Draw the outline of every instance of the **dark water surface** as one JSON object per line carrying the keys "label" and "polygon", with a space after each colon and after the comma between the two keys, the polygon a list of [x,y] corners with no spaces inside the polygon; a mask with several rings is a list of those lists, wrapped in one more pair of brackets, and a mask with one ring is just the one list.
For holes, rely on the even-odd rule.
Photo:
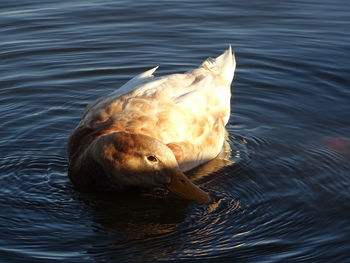
{"label": "dark water surface", "polygon": [[[0,8],[0,262],[127,262],[199,260],[217,262],[350,262],[350,4],[346,0],[240,1],[156,1],[69,0],[55,1],[43,0],[23,1],[1,0]],[[68,180],[65,147],[67,138],[77,124],[86,105],[98,97],[115,90],[134,75],[159,64],[158,75],[187,71],[209,56],[216,56],[226,48],[232,43],[237,59],[237,70],[233,86],[232,113],[228,128],[231,150],[230,165],[226,159],[217,159],[192,174],[197,183],[217,197],[209,207],[181,200],[134,193],[122,194],[82,194],[75,191]]]}

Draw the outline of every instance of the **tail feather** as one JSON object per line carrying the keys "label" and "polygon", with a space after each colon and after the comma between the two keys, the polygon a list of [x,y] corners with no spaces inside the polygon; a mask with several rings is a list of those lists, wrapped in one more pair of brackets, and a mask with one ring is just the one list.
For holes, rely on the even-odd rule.
{"label": "tail feather", "polygon": [[222,54],[216,58],[208,58],[207,60],[202,63],[202,67],[208,70],[214,74],[220,76],[227,84],[231,84],[236,66],[236,62],[234,54],[232,50],[230,45],[229,48]]}

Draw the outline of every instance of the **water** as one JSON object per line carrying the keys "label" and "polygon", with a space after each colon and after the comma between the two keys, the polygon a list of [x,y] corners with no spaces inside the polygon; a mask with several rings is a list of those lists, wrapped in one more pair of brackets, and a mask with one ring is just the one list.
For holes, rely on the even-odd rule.
{"label": "water", "polygon": [[[104,0],[82,1],[51,1],[47,0],[21,1],[2,0],[0,4],[0,211],[0,262],[127,262],[200,260],[210,262],[350,262],[350,87],[350,6],[346,0],[322,1],[256,1],[120,1]],[[136,193],[118,194],[82,194],[75,191],[67,178],[66,140],[78,122],[86,105],[95,99],[116,89],[133,76],[159,64],[158,75],[187,71],[209,56],[216,56],[232,43],[237,59],[237,70],[233,85],[232,114],[227,128],[230,136],[231,156],[221,157],[190,175],[204,188],[217,197],[212,205],[205,206],[155,194]]]}

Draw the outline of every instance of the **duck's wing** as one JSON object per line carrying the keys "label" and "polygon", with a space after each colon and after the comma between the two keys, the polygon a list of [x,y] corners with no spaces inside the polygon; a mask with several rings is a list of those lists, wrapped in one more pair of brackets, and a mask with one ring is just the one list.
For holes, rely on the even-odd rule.
{"label": "duck's wing", "polygon": [[[150,69],[142,73],[137,75],[131,79],[119,88],[107,95],[102,97],[86,106],[83,116],[81,124],[85,124],[90,122],[94,119],[100,119],[93,116],[97,114],[103,114],[103,109],[105,109],[115,102],[117,102],[119,98],[123,95],[131,92],[134,90],[149,88],[153,88],[153,87],[157,86],[159,81],[153,81],[154,77],[153,73],[158,69],[158,66]],[[105,117],[101,119],[105,119]]]}
{"label": "duck's wing", "polygon": [[150,69],[134,77],[118,89],[114,91],[111,95],[115,95],[119,96],[126,93],[141,87],[143,85],[147,83],[152,81],[154,79],[154,75],[152,74],[160,67],[158,66],[155,67]]}

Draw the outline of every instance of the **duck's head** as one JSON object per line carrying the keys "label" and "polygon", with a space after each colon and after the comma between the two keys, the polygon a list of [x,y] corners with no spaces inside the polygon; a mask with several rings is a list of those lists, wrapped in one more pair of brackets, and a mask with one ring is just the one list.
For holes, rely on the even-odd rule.
{"label": "duck's head", "polygon": [[123,186],[129,186],[152,187],[164,186],[174,193],[186,199],[193,200],[199,203],[210,203],[210,196],[189,180],[180,169],[173,153],[170,148],[158,140],[145,135],[122,132],[115,132],[99,138],[92,143],[90,149],[90,153],[95,161],[101,165],[109,178],[116,183]]}

